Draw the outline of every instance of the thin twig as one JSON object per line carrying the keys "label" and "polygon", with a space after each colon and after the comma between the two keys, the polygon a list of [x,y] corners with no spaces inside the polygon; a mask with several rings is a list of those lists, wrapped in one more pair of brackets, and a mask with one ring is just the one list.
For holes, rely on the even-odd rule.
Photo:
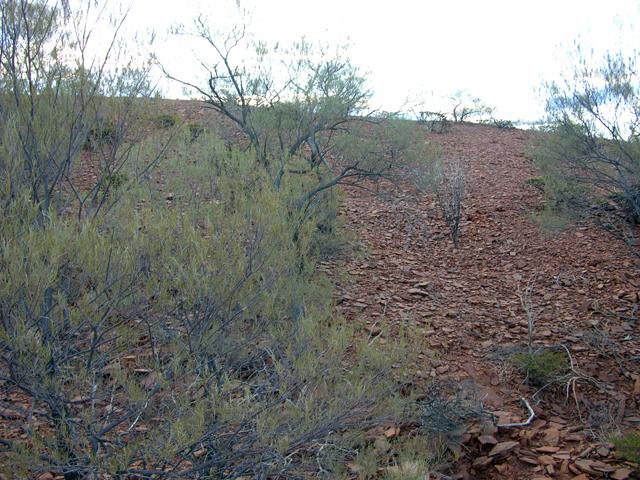
{"label": "thin twig", "polygon": [[521,427],[530,425],[535,417],[535,413],[528,401],[522,396],[521,401],[527,409],[529,413],[529,417],[525,422],[521,422],[502,424],[497,425],[498,428],[506,428]]}

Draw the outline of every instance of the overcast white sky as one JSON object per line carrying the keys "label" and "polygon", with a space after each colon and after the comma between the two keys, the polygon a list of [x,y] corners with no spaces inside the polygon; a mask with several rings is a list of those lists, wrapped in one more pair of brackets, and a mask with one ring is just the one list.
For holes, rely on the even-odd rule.
{"label": "overcast white sky", "polygon": [[[397,109],[407,98],[424,100],[437,106],[438,98],[463,88],[497,108],[496,116],[500,118],[533,120],[542,116],[542,103],[536,92],[542,81],[556,78],[576,39],[589,48],[615,50],[637,44],[638,32],[633,26],[640,17],[640,2],[628,0],[540,0],[532,2],[500,0],[394,0],[390,1],[354,0],[244,0],[241,5],[252,12],[250,28],[258,39],[287,43],[305,36],[311,40],[351,44],[351,61],[366,72],[369,85],[375,92],[374,103],[388,110]],[[239,20],[235,12],[235,2],[226,0],[134,0],[128,28],[143,29],[152,27],[161,33],[174,22],[189,23],[199,12],[208,16],[213,27],[222,29]],[[162,61],[174,72],[192,77],[199,71],[191,60],[191,48],[183,37],[157,43]],[[174,97],[179,89],[165,91]]]}

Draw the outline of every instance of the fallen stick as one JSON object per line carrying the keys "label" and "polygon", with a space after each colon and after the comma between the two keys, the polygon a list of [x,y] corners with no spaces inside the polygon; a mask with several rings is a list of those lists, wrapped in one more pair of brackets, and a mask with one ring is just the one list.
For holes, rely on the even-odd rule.
{"label": "fallen stick", "polygon": [[527,400],[522,396],[521,401],[526,407],[529,413],[529,418],[524,422],[515,423],[499,424],[496,426],[499,428],[506,428],[521,427],[530,425],[535,417],[535,413]]}

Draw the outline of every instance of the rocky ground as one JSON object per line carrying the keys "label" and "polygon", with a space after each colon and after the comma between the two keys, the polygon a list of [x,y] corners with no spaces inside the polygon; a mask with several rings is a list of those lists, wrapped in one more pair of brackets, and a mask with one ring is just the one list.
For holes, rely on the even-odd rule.
{"label": "rocky ground", "polygon": [[[527,427],[473,427],[463,436],[462,457],[453,474],[458,478],[631,478],[637,466],[617,459],[610,440],[611,434],[640,428],[640,326],[633,320],[640,293],[639,262],[627,246],[589,224],[567,226],[560,232],[545,232],[533,218],[543,199],[540,192],[525,181],[538,173],[525,155],[533,133],[476,125],[457,125],[446,134],[427,134],[428,141],[440,143],[445,158],[461,158],[469,164],[459,249],[454,249],[435,201],[429,197],[417,197],[408,189],[387,196],[359,189],[349,190],[343,212],[347,228],[361,244],[363,254],[322,264],[338,284],[337,301],[344,315],[362,326],[367,333],[384,337],[387,326],[410,324],[425,343],[414,371],[417,381],[450,380],[459,385],[471,385],[487,411],[492,412],[498,424],[526,421],[528,414],[523,398],[533,407],[536,417]],[[522,373],[509,361],[510,355],[527,345],[527,315],[520,299],[528,286],[532,286],[529,304],[537,318],[533,336],[534,347],[553,346],[569,353],[573,366],[566,382],[540,389],[527,384]]]}

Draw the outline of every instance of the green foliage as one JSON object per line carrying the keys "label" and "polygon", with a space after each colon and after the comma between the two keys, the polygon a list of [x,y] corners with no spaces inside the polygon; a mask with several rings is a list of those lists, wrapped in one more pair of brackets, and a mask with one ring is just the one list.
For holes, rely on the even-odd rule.
{"label": "green foliage", "polygon": [[502,129],[514,129],[515,127],[514,123],[513,122],[509,120],[499,119],[492,118],[488,123],[492,126]]}
{"label": "green foliage", "polygon": [[[179,115],[173,114],[164,113],[160,114],[153,118],[153,122],[156,127],[161,128],[168,128],[173,127],[179,123],[180,119]],[[191,130],[191,124],[190,126],[190,132]]]}
{"label": "green foliage", "polygon": [[[552,83],[547,86],[548,98],[547,102],[548,126],[546,135],[539,140],[533,159],[548,180],[548,193],[560,208],[579,217],[595,217],[607,230],[621,234],[626,238],[633,236],[633,231],[625,226],[629,223],[636,224],[640,216],[640,143],[638,129],[640,111],[636,56],[624,59],[622,55],[608,54],[600,63],[588,58],[579,51],[579,60],[564,83]],[[614,201],[604,204],[600,201],[607,198]]]}
{"label": "green foliage", "polygon": [[329,283],[315,271],[310,257],[301,269],[300,256],[307,255],[323,221],[313,215],[301,226],[296,209],[290,209],[300,193],[294,188],[276,190],[264,170],[254,168],[254,155],[236,149],[229,151],[220,140],[203,133],[188,151],[189,164],[184,164],[186,142],[175,142],[167,151],[166,168],[180,172],[167,179],[177,204],[168,208],[161,193],[141,186],[122,193],[119,203],[100,219],[83,222],[53,215],[46,230],[30,222],[39,214],[28,201],[15,202],[1,224],[3,249],[0,253],[0,311],[4,320],[0,333],[4,364],[12,382],[2,386],[9,391],[19,384],[48,412],[44,419],[55,434],[43,436],[36,428],[25,430],[30,443],[14,449],[8,469],[24,465],[65,473],[72,468],[82,473],[135,474],[141,465],[161,476],[161,467],[180,470],[183,478],[196,478],[205,470],[212,476],[274,474],[315,466],[314,458],[295,455],[302,448],[312,451],[323,441],[343,446],[343,462],[350,441],[339,432],[362,428],[381,418],[402,418],[403,402],[395,393],[388,366],[407,356],[406,350],[392,342],[371,348],[366,341],[355,340],[353,328],[333,315]]}
{"label": "green foliage", "polygon": [[625,460],[640,464],[640,433],[636,432],[630,432],[620,437],[612,439],[612,441],[615,446],[617,455]]}
{"label": "green foliage", "polygon": [[190,138],[192,142],[197,140],[204,132],[205,134],[205,127],[202,125],[198,123],[190,123],[189,122],[188,127]]}
{"label": "green foliage", "polygon": [[[117,38],[119,27],[110,21],[101,23],[107,35],[111,27],[113,44],[103,58],[91,58],[86,54],[94,47],[89,44],[97,5],[93,4],[72,14],[72,5],[66,1],[52,3],[42,0],[12,0],[1,4],[0,85],[0,175],[5,181],[0,187],[0,208],[4,208],[23,191],[28,190],[32,200],[41,210],[40,224],[46,223],[52,207],[57,214],[76,207],[80,216],[90,203],[98,210],[102,208],[106,192],[98,186],[88,192],[80,191],[75,173],[82,149],[87,147],[100,155],[101,169],[109,173],[119,170],[132,154],[130,146],[135,123],[131,121],[135,102],[149,93],[146,67],[134,68],[130,59],[124,57]],[[78,31],[86,32],[79,39]],[[125,66],[113,67],[113,62]]]}
{"label": "green foliage", "polygon": [[535,386],[543,386],[560,379],[569,373],[569,362],[565,352],[548,349],[539,349],[535,351],[524,353],[518,353],[511,356],[511,360],[516,366],[526,377],[528,383]]}
{"label": "green foliage", "polygon": [[[226,37],[215,33],[199,18],[195,23],[195,33],[211,47],[212,65],[206,86],[200,87],[185,79],[172,78],[197,91],[211,108],[224,116],[243,132],[256,157],[256,163],[267,171],[277,190],[286,182],[297,182],[301,175],[307,190],[302,192],[297,207],[305,212],[313,207],[315,196],[340,184],[353,185],[394,175],[408,163],[411,153],[402,148],[404,131],[415,130],[415,126],[399,120],[392,115],[376,115],[368,110],[368,102],[371,96],[362,74],[340,50],[333,56],[303,40],[286,49],[248,40],[243,29],[232,30]],[[238,50],[249,52],[247,61],[240,61],[236,56]],[[421,141],[408,145],[412,150],[422,145]]]}
{"label": "green foliage", "polygon": [[92,150],[97,150],[101,147],[114,145],[118,140],[119,135],[116,123],[112,121],[109,121],[90,127],[85,144],[85,148]]}
{"label": "green foliage", "polygon": [[542,176],[534,176],[536,177],[531,177],[526,180],[525,183],[526,185],[531,186],[537,189],[537,190],[544,191],[547,180]]}
{"label": "green foliage", "polygon": [[[222,97],[229,114],[245,113],[248,122],[239,122],[251,145],[231,145],[201,127],[168,129],[177,123],[175,115],[157,117],[156,131],[147,135],[140,126],[147,87],[145,71],[70,69],[54,53],[73,59],[80,45],[65,43],[84,14],[49,9],[46,2],[20,0],[3,4],[3,20],[21,16],[16,24],[3,23],[3,40],[26,43],[24,51],[39,62],[41,76],[32,83],[21,68],[5,63],[0,78],[0,173],[0,393],[17,399],[16,435],[6,441],[0,473],[9,476],[54,472],[69,480],[102,476],[117,478],[269,478],[321,474],[337,477],[362,443],[362,432],[384,421],[415,422],[415,399],[397,393],[398,365],[411,364],[415,351],[406,332],[374,345],[335,313],[330,282],[314,265],[339,236],[337,184],[384,178],[402,179],[402,168],[427,159],[422,133],[412,124],[387,116],[353,119],[368,97],[362,78],[348,61],[334,59],[312,62],[304,43],[297,49],[304,55],[291,65],[301,84],[285,102],[266,101],[264,77],[242,77],[252,101],[249,107],[230,91]],[[33,23],[40,40],[34,44],[16,26]],[[80,170],[80,151],[89,138],[91,149],[81,155],[92,170]],[[76,181],[90,173],[96,177],[92,185]],[[45,45],[56,50],[47,59]]]}

